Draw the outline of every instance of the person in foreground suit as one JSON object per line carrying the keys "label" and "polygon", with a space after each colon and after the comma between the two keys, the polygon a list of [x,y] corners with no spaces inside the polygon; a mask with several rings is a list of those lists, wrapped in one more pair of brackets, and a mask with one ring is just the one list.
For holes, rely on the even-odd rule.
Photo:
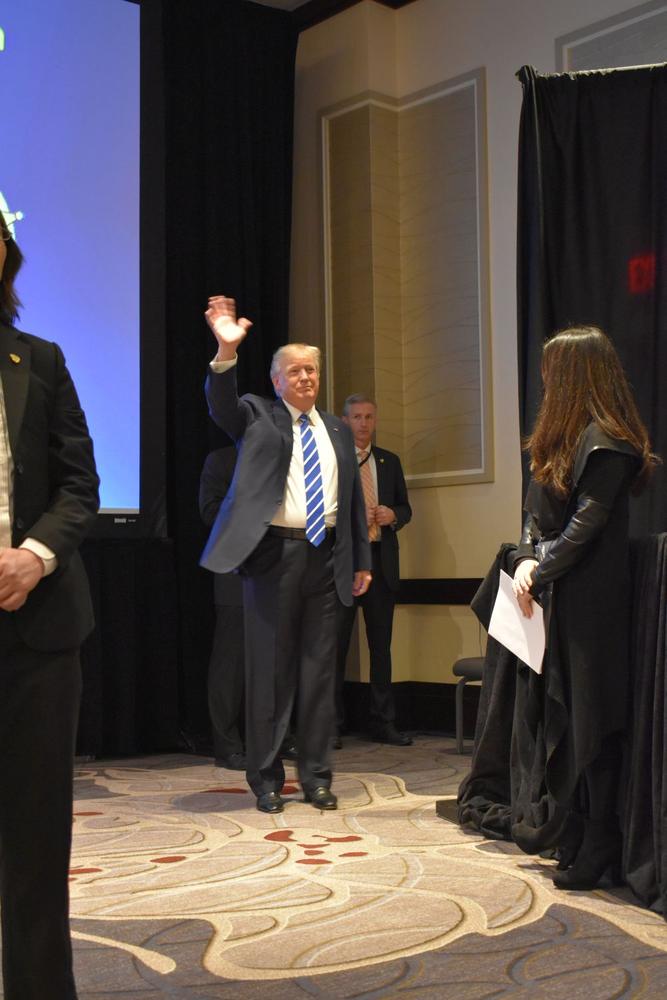
{"label": "person in foreground suit", "polygon": [[4,1000],[75,1000],[68,912],[68,883],[72,817],[73,758],[81,687],[79,647],[94,625],[87,579],[77,548],[95,519],[98,506],[98,482],[87,424],[59,346],[15,329],[19,303],[13,286],[23,258],[0,212],[0,890]]}
{"label": "person in foreground suit", "polygon": [[[372,559],[372,583],[365,594],[357,598],[352,606],[339,605],[336,693],[336,711],[339,734],[344,724],[343,690],[346,660],[357,607],[362,607],[370,656],[370,732],[374,741],[407,747],[413,740],[395,728],[395,708],[391,680],[392,671],[391,646],[394,607],[399,583],[399,550],[397,532],[410,521],[412,514],[400,460],[396,454],[371,444],[376,424],[376,404],[367,395],[355,394],[346,399],[343,409],[343,420],[352,430],[365,500]],[[333,740],[335,746],[340,746],[340,734]]]}
{"label": "person in foreground suit", "polygon": [[[213,732],[213,747],[216,766],[245,772],[246,760],[239,725],[243,704],[244,684],[244,623],[242,585],[240,577],[232,573],[215,573],[214,578],[214,596],[216,621],[208,673],[208,702]],[[200,479],[199,506],[201,517],[207,527],[211,527],[231,484],[236,462],[236,449],[229,446],[211,451],[205,461]]]}
{"label": "person in foreground suit", "polygon": [[333,727],[337,599],[347,605],[367,590],[371,577],[365,509],[351,432],[339,419],[315,409],[319,386],[320,352],[316,347],[289,343],[275,352],[270,371],[277,398],[273,402],[251,394],[238,398],[236,383],[236,352],[252,323],[236,316],[235,300],[219,296],[209,299],[206,318],[219,346],[207,380],[206,391],[211,417],[241,447],[233,481],[214,524],[201,563],[215,572],[227,572],[238,567],[243,576],[246,632],[246,715],[247,777],[261,812],[282,812],[284,773],[280,752],[295,697],[297,702],[298,771],[305,799],[318,808],[335,809],[338,801],[331,791],[330,740]]}

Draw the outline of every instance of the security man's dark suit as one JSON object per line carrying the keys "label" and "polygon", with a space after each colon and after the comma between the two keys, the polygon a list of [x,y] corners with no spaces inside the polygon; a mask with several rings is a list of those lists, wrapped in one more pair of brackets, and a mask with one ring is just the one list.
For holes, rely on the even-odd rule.
{"label": "security man's dark suit", "polygon": [[[242,710],[244,689],[244,622],[242,584],[240,577],[234,573],[215,573],[214,578],[214,595],[216,621],[208,673],[208,701],[213,733],[214,759],[222,765],[233,755],[243,753],[243,743],[239,728],[239,718]],[[202,519],[209,529],[214,522],[220,507],[231,486],[236,462],[236,450],[233,445],[210,452],[205,461],[200,480],[199,507]]]}
{"label": "security man's dark suit", "polygon": [[351,605],[354,572],[370,566],[364,503],[353,441],[349,428],[337,417],[318,411],[331,440],[337,461],[338,487],[336,527],[316,549],[307,542],[272,534],[269,526],[284,498],[293,445],[292,415],[280,399],[268,400],[251,394],[238,398],[235,366],[221,374],[211,373],[207,380],[207,397],[212,418],[237,444],[239,452],[233,483],[221,506],[202,557],[202,565],[217,573],[238,568],[244,577],[246,660],[246,734],[249,782],[256,795],[280,791],[285,777],[279,750],[288,727],[293,702],[298,688],[297,728],[299,777],[306,794],[331,783],[329,742],[333,724],[337,601]]}
{"label": "security man's dark suit", "polygon": [[400,581],[398,531],[410,521],[412,514],[400,460],[396,454],[373,445],[372,450],[376,465],[378,493],[378,504],[392,508],[397,519],[394,525],[382,527],[379,541],[371,543],[373,580],[366,594],[356,599],[352,607],[339,606],[336,694],[336,714],[339,731],[344,727],[343,689],[346,660],[357,606],[362,606],[370,657],[370,730],[378,735],[395,723],[395,708],[391,685],[391,644],[394,608]]}
{"label": "security man's dark suit", "polygon": [[12,544],[17,547],[28,536],[46,545],[57,557],[57,569],[38,583],[23,606],[15,612],[0,611],[0,895],[2,915],[3,976],[5,1000],[72,1000],[76,995],[72,974],[68,916],[68,877],[72,814],[72,768],[81,683],[78,652],[80,644],[94,625],[87,579],[77,549],[94,520],[98,507],[98,482],[87,424],[60,349],[53,344],[0,324],[0,370],[10,447],[14,462]]}

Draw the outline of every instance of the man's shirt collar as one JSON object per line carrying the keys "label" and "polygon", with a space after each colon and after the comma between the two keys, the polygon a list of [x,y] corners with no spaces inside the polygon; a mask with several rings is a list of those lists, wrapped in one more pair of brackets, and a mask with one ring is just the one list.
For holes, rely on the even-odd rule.
{"label": "man's shirt collar", "polygon": [[292,423],[296,423],[299,419],[302,413],[305,412],[308,417],[311,424],[316,425],[320,418],[317,410],[315,406],[311,407],[309,410],[305,411],[300,410],[289,403],[286,400],[282,399],[283,404],[288,410],[292,419]]}

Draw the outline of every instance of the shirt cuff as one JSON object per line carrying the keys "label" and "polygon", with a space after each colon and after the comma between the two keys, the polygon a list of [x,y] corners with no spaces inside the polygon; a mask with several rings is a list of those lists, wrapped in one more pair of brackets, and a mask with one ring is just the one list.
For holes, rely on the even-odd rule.
{"label": "shirt cuff", "polygon": [[28,537],[20,544],[19,548],[27,549],[32,552],[40,558],[44,565],[44,577],[53,573],[57,567],[58,563],[56,555],[52,550],[42,543],[35,539]]}
{"label": "shirt cuff", "polygon": [[216,361],[214,360],[210,362],[210,368],[213,373],[222,374],[237,364],[238,355],[235,355],[234,359],[226,361]]}

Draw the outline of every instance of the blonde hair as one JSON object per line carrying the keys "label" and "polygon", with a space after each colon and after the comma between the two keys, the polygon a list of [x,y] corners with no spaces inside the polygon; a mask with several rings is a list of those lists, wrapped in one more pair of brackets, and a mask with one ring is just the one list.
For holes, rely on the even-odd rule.
{"label": "blonde hair", "polygon": [[273,355],[270,368],[270,375],[272,379],[281,371],[286,356],[302,353],[309,353],[312,357],[314,363],[319,375],[321,367],[321,352],[318,347],[301,343],[289,343],[278,348]]}

